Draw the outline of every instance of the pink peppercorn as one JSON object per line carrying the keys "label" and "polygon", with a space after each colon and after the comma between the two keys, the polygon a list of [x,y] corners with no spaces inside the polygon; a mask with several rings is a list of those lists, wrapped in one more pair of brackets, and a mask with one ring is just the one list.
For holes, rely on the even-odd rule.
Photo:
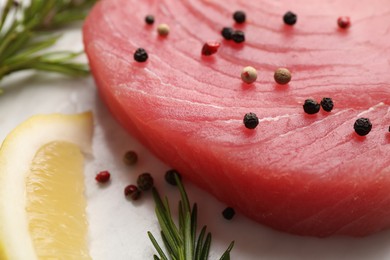
{"label": "pink peppercorn", "polygon": [[139,190],[137,186],[133,185],[129,185],[125,187],[124,191],[124,195],[127,197],[132,199],[133,200],[137,200],[139,199],[141,195],[141,191]]}
{"label": "pink peppercorn", "polygon": [[110,173],[107,171],[102,171],[100,172],[96,175],[95,180],[100,183],[105,183],[109,181],[110,179]]}
{"label": "pink peppercorn", "polygon": [[220,47],[220,43],[218,42],[213,42],[209,41],[211,42],[206,42],[203,46],[202,51],[202,55],[209,56],[217,52],[219,47]]}
{"label": "pink peppercorn", "polygon": [[339,27],[344,29],[349,27],[351,23],[350,20],[350,18],[346,16],[342,16],[338,18],[337,23]]}

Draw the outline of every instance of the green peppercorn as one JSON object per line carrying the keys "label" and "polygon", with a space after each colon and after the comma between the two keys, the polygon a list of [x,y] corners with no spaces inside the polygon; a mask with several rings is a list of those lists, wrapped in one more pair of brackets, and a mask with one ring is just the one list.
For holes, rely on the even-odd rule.
{"label": "green peppercorn", "polygon": [[257,73],[256,69],[250,66],[246,66],[248,67],[244,67],[241,72],[241,78],[245,83],[250,84],[256,81],[257,77]]}
{"label": "green peppercorn", "polygon": [[170,27],[166,24],[159,24],[157,28],[157,31],[160,36],[166,36],[168,35],[170,31]]}

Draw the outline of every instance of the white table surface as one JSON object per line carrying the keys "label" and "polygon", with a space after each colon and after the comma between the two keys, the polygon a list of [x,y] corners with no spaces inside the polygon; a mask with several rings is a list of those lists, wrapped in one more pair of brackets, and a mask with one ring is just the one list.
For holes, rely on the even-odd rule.
{"label": "white table surface", "polygon": [[[21,73],[7,78],[0,83],[5,92],[0,97],[0,141],[16,126],[34,114],[59,112],[66,113],[74,113],[89,110],[93,111],[95,124],[93,144],[93,156],[87,159],[85,173],[86,193],[88,205],[90,252],[94,260],[151,259],[154,251],[146,233],[148,229],[158,236],[159,229],[154,212],[154,204],[151,193],[145,193],[142,199],[134,203],[124,198],[123,191],[125,186],[135,182],[138,174],[149,171],[154,177],[160,193],[167,194],[171,201],[171,206],[176,212],[177,190],[164,182],[163,175],[170,167],[163,164],[118,125],[99,98],[92,77],[75,79],[43,73]],[[313,260],[319,259],[344,260],[368,259],[373,260],[390,259],[390,231],[380,233],[364,238],[335,237],[324,239],[295,236],[275,231],[256,223],[237,213],[233,220],[229,221],[222,218],[221,213],[225,206],[206,193],[185,182],[191,201],[199,204],[199,225],[207,224],[213,235],[213,239],[210,259],[217,259],[232,240],[236,242],[231,255],[231,259],[264,259]],[[79,50],[83,48],[80,27],[66,31],[56,48]],[[126,166],[122,161],[123,152],[131,149],[137,151],[139,158],[138,164],[133,167]],[[95,174],[102,170],[109,170],[113,178],[108,185],[101,187],[95,181]]]}

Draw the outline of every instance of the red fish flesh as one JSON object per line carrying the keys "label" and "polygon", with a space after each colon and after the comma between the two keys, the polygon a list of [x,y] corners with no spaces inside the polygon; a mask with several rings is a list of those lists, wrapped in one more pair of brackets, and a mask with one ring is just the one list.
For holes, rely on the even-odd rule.
{"label": "red fish flesh", "polygon": [[[207,0],[101,0],[92,11],[84,24],[84,41],[92,72],[102,98],[118,121],[161,159],[178,170],[186,177],[230,206],[257,221],[276,229],[300,235],[325,236],[337,234],[355,236],[364,236],[390,227],[390,51],[390,5],[387,0],[338,1],[302,0],[281,1]],[[331,97],[335,105],[331,112],[321,111],[313,116],[305,113],[302,106],[306,98],[319,101],[324,97]],[[369,118],[373,126],[370,133],[363,137],[354,133],[354,122],[361,117]],[[245,41],[241,43],[223,39],[221,31],[224,26],[245,32]],[[276,85],[273,75],[276,69],[281,67],[288,68],[293,75],[289,85]],[[240,75],[242,68],[251,66],[257,69],[258,77],[255,83],[249,85],[242,82]],[[259,125],[254,129],[246,129],[243,123],[244,114],[254,112],[259,117]],[[203,45],[209,41],[221,43],[217,52],[209,56],[201,55]],[[134,60],[133,55],[137,48],[144,48],[148,54],[148,61],[140,63]],[[288,10],[298,15],[295,25],[284,25],[283,16]],[[231,17],[237,9],[246,12],[246,21],[239,25]],[[351,26],[341,29],[336,22],[340,16],[350,16]],[[169,36],[158,35],[157,26],[163,23],[170,27]],[[145,24],[144,17],[150,14],[155,16],[154,25]]]}

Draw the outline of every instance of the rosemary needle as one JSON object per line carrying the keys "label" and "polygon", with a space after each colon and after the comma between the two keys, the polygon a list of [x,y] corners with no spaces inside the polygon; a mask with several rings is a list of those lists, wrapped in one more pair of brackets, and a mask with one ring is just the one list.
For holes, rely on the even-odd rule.
{"label": "rosemary needle", "polygon": [[72,76],[80,76],[87,75],[89,71],[86,64],[75,61],[75,58],[79,56],[82,52],[60,51],[47,51],[47,49],[53,46],[61,36],[53,31],[83,19],[86,15],[89,8],[98,0],[39,0],[25,1],[7,0],[0,8],[0,81],[5,76],[17,71],[26,70],[37,70],[42,71],[55,72]]}
{"label": "rosemary needle", "polygon": [[[159,244],[151,232],[147,232],[148,235],[152,243],[158,254],[153,256],[153,259],[158,260],[207,260],[209,255],[210,245],[211,247],[212,236],[210,232],[206,233],[207,226],[203,226],[198,237],[197,234],[197,204],[195,203],[191,208],[187,194],[181,181],[177,174],[175,173],[175,179],[180,193],[181,199],[179,202],[179,207],[178,216],[179,226],[177,227],[173,219],[169,206],[168,199],[162,200],[157,190],[153,187],[153,196],[156,206],[156,215],[161,228],[161,237],[166,250],[166,253]],[[233,240],[220,258],[220,260],[230,260],[230,252],[235,244]]]}

